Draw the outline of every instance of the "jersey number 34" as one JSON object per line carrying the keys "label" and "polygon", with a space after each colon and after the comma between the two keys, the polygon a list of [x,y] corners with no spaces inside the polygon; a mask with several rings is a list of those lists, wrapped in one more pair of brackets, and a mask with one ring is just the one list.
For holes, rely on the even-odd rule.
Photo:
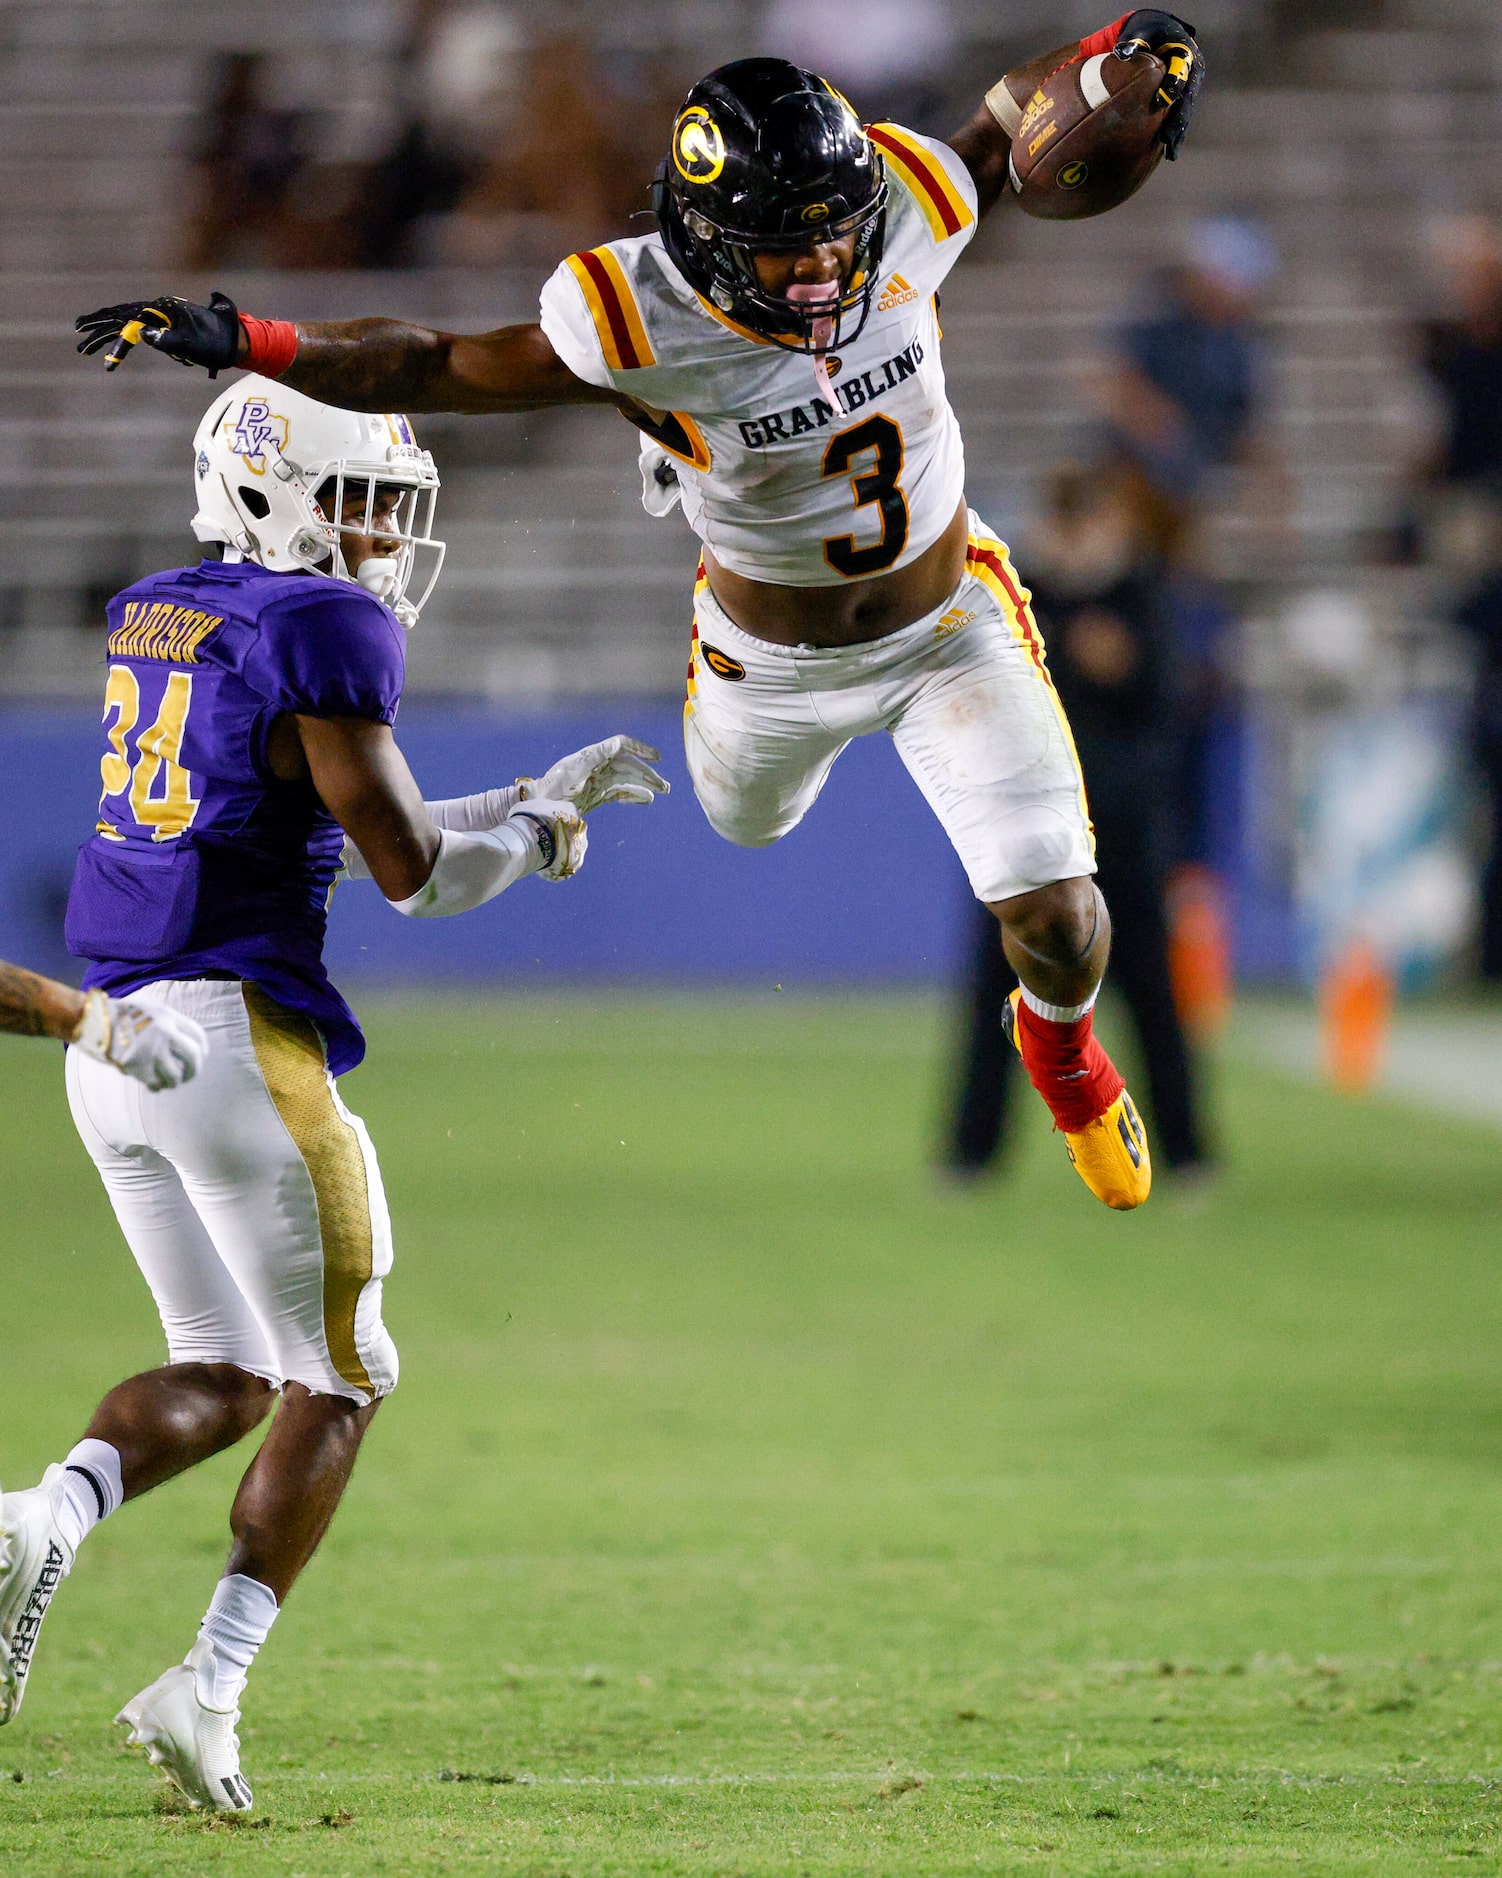
{"label": "jersey number 34", "polygon": [[[824,557],[835,570],[846,577],[868,576],[888,570],[902,553],[909,533],[909,510],[899,482],[905,455],[902,433],[897,423],[887,416],[873,416],[831,439],[823,458],[823,476],[850,476],[857,508],[876,504],[883,528],[878,541],[861,547],[851,534],[824,540]],[[875,458],[871,467],[851,468],[859,458]]]}
{"label": "jersey number 34", "polygon": [[[101,811],[107,799],[128,794],[130,816],[139,828],[151,830],[154,841],[162,842],[180,836],[191,826],[201,804],[191,793],[192,777],[180,762],[192,692],[192,674],[175,670],[169,674],[155,721],[136,734],[141,711],[141,687],[132,668],[118,663],[109,668],[104,712],[109,748],[101,761]],[[101,819],[98,832],[122,839],[117,827]]]}

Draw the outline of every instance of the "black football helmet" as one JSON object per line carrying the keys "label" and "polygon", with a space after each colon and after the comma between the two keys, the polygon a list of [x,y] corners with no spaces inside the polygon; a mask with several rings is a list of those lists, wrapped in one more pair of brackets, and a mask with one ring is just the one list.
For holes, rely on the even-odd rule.
{"label": "black football helmet", "polygon": [[[850,343],[864,326],[872,304],[884,238],[887,186],[882,160],[850,106],[826,81],[779,58],[748,58],[722,66],[692,87],[675,119],[670,154],[656,173],[654,205],[666,249],[690,283],[721,311],[752,331],[812,354]],[[752,260],[756,251],[797,250],[813,241],[837,241],[854,232],[855,254],[836,301],[817,308],[764,291]],[[815,319],[823,328],[816,345]]]}

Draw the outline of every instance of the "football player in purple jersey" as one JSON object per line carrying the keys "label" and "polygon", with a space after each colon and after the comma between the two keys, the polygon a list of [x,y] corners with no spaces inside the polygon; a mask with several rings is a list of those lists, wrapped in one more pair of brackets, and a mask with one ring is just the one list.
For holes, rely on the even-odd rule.
{"label": "football player in purple jersey", "polygon": [[110,602],[99,820],[80,852],[65,926],[71,951],[88,961],[84,991],[183,1037],[202,1066],[190,1091],[176,1073],[129,1084],[83,1035],[67,1053],[67,1085],[74,1118],[162,1316],[169,1362],[121,1383],[102,1400],[82,1438],[37,1487],[0,1496],[0,1724],[19,1711],[42,1618],[87,1533],[122,1504],[238,1441],[276,1410],[232,1506],[230,1556],[188,1657],[127,1703],[117,1718],[195,1807],[237,1813],[252,1806],[235,1735],[240,1694],[257,1649],[336,1511],[373,1412],[397,1380],[397,1354],[381,1320],[382,1282],[392,1263],[390,1227],[376,1156],[364,1125],[343,1106],[335,1079],[363,1057],[361,1029],[321,962],[327,904],[337,874],[371,878],[400,914],[421,919],[471,910],[530,873],[558,881],[577,871],[586,850],[585,814],[605,802],[647,803],[666,789],[647,746],[620,735],[563,758],[544,775],[456,800],[425,803],[391,732],[405,671],[405,639],[442,561],[431,527],[439,477],[402,416],[341,412],[254,377],[218,393],[195,438],[196,532],[211,558],[139,581]]}

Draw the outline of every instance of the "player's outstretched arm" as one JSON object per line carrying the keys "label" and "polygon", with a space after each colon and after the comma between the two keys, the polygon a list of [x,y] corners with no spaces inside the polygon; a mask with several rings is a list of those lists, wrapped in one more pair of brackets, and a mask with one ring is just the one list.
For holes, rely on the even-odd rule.
{"label": "player's outstretched arm", "polygon": [[[659,756],[657,749],[629,736],[617,735],[560,758],[539,778],[519,777],[516,782],[459,798],[423,802],[423,809],[436,828],[462,834],[491,832],[520,814],[545,814],[561,806],[572,816],[583,817],[606,803],[646,805],[671,787],[651,765]],[[346,841],[343,858],[344,874],[351,879],[372,879],[372,871],[357,843]],[[547,878],[562,878],[575,871],[585,849],[581,841],[569,847],[572,864],[543,870]]]}
{"label": "player's outstretched arm", "polygon": [[209,1046],[199,1024],[150,1000],[113,998],[101,990],[84,992],[0,960],[0,1033],[51,1038],[72,1044],[87,1055],[112,1065],[155,1091],[175,1087],[192,1078],[203,1065]]}
{"label": "player's outstretched arm", "polygon": [[982,216],[1000,200],[1011,200],[1007,185],[1011,143],[1030,95],[1054,72],[1071,61],[1112,53],[1129,46],[1143,46],[1163,58],[1168,69],[1160,96],[1169,110],[1159,134],[1167,157],[1172,161],[1186,133],[1205,67],[1191,25],[1170,13],[1155,9],[1137,9],[1082,40],[1049,51],[1005,74],[986,96],[973,117],[947,140],[974,177],[978,193],[978,211]]}
{"label": "player's outstretched arm", "polygon": [[0,960],[0,1033],[71,1041],[83,1016],[84,994],[57,981]]}
{"label": "player's outstretched arm", "polygon": [[503,818],[492,828],[442,826],[434,819],[388,726],[370,720],[300,716],[278,720],[270,755],[275,772],[288,780],[309,779],[362,858],[365,868],[395,909],[412,917],[439,917],[472,910],[531,873],[563,879],[581,866],[587,839],[583,822],[573,803],[539,799],[500,805]]}
{"label": "player's outstretched arm", "polygon": [[113,370],[141,343],[185,365],[203,367],[215,378],[222,369],[239,368],[265,373],[322,402],[353,410],[476,413],[518,412],[558,405],[626,402],[617,394],[582,381],[561,361],[538,324],[511,326],[481,335],[457,335],[385,318],[302,324],[244,316],[228,297],[215,292],[206,307],[174,296],[118,304],[78,317],[79,351],[89,356],[103,351],[106,369]]}
{"label": "player's outstretched arm", "polygon": [[538,324],[518,325],[475,336],[452,335],[381,318],[340,323],[298,324],[296,356],[282,377],[290,386],[320,401],[349,409],[377,411],[484,413],[519,412],[561,405],[624,403],[618,394],[582,381],[561,361]]}

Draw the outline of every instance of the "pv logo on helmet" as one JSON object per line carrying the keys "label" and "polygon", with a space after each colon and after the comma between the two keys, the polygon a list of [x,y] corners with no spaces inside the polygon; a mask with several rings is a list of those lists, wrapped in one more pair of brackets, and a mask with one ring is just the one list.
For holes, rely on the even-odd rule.
{"label": "pv logo on helmet", "polygon": [[285,450],[289,431],[288,419],[272,412],[264,399],[246,399],[234,428],[233,453],[243,459],[253,474],[262,475],[266,474],[265,446],[273,442],[279,452]]}
{"label": "pv logo on helmet", "polygon": [[691,106],[683,112],[674,131],[673,148],[675,166],[687,181],[702,184],[713,182],[723,172],[725,161],[725,144],[722,132],[703,106]]}

